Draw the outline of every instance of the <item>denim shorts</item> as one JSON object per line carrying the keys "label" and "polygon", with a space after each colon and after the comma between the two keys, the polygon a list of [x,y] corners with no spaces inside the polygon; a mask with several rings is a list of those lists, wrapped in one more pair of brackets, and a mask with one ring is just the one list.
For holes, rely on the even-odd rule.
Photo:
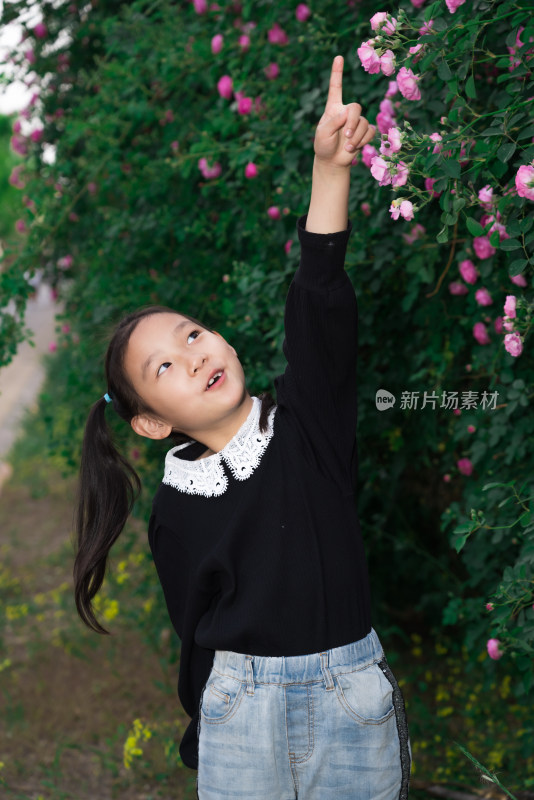
{"label": "denim shorts", "polygon": [[385,657],[378,635],[372,628],[370,633],[359,641],[313,654],[285,657],[268,657],[217,650],[211,672],[202,692],[199,719],[199,757],[196,788],[198,800],[246,799],[254,800],[405,800],[408,796],[411,753],[407,720],[402,693]]}

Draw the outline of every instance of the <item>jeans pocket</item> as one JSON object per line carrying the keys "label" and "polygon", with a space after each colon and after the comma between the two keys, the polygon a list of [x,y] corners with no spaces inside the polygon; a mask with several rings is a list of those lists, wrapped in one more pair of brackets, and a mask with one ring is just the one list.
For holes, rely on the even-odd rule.
{"label": "jeans pocket", "polygon": [[395,712],[393,701],[393,687],[384,674],[378,663],[373,663],[367,667],[335,676],[334,681],[337,698],[342,707],[350,718],[362,724],[380,725],[390,718]]}
{"label": "jeans pocket", "polygon": [[205,687],[200,708],[202,719],[207,723],[217,724],[226,722],[235,714],[241,702],[245,688],[245,684],[238,680],[218,673],[212,672]]}

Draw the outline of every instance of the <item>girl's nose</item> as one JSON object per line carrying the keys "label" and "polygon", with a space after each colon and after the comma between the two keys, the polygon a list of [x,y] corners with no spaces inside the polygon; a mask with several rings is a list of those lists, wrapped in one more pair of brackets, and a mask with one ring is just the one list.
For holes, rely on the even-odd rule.
{"label": "girl's nose", "polygon": [[202,367],[207,359],[205,355],[199,353],[195,353],[192,357],[190,361],[190,373],[193,375],[197,373]]}

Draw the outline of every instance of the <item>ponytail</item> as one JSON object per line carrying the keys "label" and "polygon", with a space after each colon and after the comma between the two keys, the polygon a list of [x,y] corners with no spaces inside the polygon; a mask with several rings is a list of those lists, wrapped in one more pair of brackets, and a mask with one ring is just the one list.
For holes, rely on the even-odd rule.
{"label": "ponytail", "polygon": [[73,568],[75,602],[78,613],[85,624],[94,631],[103,634],[110,633],[97,621],[91,602],[103,584],[108,553],[122,531],[141,488],[139,477],[133,468],[115,448],[110,429],[105,420],[106,399],[102,397],[92,407],[86,425],[82,450],[76,519],[77,551]]}

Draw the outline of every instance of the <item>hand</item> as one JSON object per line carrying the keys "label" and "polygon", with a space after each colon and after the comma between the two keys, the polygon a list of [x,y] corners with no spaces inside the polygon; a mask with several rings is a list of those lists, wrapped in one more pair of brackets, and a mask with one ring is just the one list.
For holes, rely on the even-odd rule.
{"label": "hand", "polygon": [[[314,149],[317,160],[333,166],[350,167],[357,150],[361,150],[375,136],[376,130],[361,114],[361,105],[357,103],[343,104],[342,99],[342,78],[344,62],[343,56],[338,55],[334,58],[331,74],[327,101],[324,112],[317,126],[314,143]],[[346,135],[347,130],[351,135]]]}

